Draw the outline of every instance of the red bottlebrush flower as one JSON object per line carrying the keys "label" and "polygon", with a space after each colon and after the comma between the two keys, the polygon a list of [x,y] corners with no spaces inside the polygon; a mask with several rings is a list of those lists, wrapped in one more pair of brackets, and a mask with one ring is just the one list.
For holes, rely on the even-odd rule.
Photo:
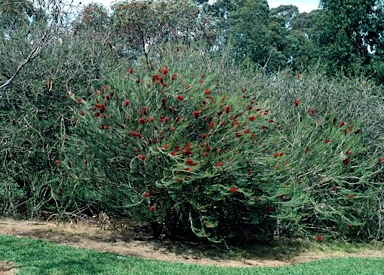
{"label": "red bottlebrush flower", "polygon": [[337,191],[338,187],[337,186],[333,186],[335,187],[332,187],[332,191]]}
{"label": "red bottlebrush flower", "polygon": [[273,157],[274,156],[276,159],[279,155],[279,153],[274,153]]}
{"label": "red bottlebrush flower", "polygon": [[178,74],[174,73],[171,78],[172,81],[175,81],[177,79],[177,75]]}
{"label": "red bottlebrush flower", "polygon": [[200,85],[204,83],[204,80],[200,80],[199,83]]}
{"label": "red bottlebrush flower", "polygon": [[327,139],[323,142],[326,144],[330,142],[330,139]]}
{"label": "red bottlebrush flower", "polygon": [[186,163],[188,163],[186,164],[190,166],[194,166],[197,164],[195,163],[194,162],[191,158],[187,158]]}
{"label": "red bottlebrush flower", "polygon": [[81,116],[85,116],[86,114],[87,113],[83,111],[81,112],[80,113]]}
{"label": "red bottlebrush flower", "polygon": [[235,193],[239,190],[238,189],[237,187],[230,187],[229,190],[230,192]]}
{"label": "red bottlebrush flower", "polygon": [[130,103],[130,101],[129,100],[125,100],[123,104],[124,107],[127,107]]}
{"label": "red bottlebrush flower", "polygon": [[80,98],[78,98],[77,101],[77,103],[81,104],[82,103],[82,99]]}
{"label": "red bottlebrush flower", "polygon": [[335,116],[333,119],[333,123],[334,125],[337,120],[337,118]]}
{"label": "red bottlebrush flower", "polygon": [[267,116],[269,114],[269,110],[265,110],[264,112],[264,116]]}
{"label": "red bottlebrush flower", "polygon": [[254,121],[255,119],[255,115],[254,117],[253,115],[249,117],[250,122],[251,121]]}
{"label": "red bottlebrush flower", "polygon": [[129,70],[129,74],[133,74],[134,70],[133,72],[133,68],[130,68]]}
{"label": "red bottlebrush flower", "polygon": [[105,104],[100,104],[100,109],[99,107],[100,113],[103,113],[106,109]]}
{"label": "red bottlebrush flower", "polygon": [[209,154],[208,152],[204,152],[203,154],[206,158],[207,156],[208,158]]}
{"label": "red bottlebrush flower", "polygon": [[285,186],[289,186],[290,184],[291,183],[287,182],[286,181]]}
{"label": "red bottlebrush flower", "polygon": [[246,92],[247,88],[246,90],[246,87],[243,87],[242,90],[243,93]]}
{"label": "red bottlebrush flower", "polygon": [[294,102],[295,106],[299,106],[301,102],[299,101],[301,100],[298,99],[294,100]]}
{"label": "red bottlebrush flower", "polygon": [[230,111],[230,107],[228,104],[225,108],[225,113],[227,113],[227,115]]}
{"label": "red bottlebrush flower", "polygon": [[267,127],[263,125],[262,124],[261,129],[268,129],[268,127]]}
{"label": "red bottlebrush flower", "polygon": [[270,118],[269,123],[273,123],[274,121],[275,120],[271,119]]}
{"label": "red bottlebrush flower", "polygon": [[201,78],[203,78],[207,75],[205,73],[201,75]]}
{"label": "red bottlebrush flower", "polygon": [[221,167],[223,165],[223,161],[222,163],[221,161],[216,164],[217,167]]}
{"label": "red bottlebrush flower", "polygon": [[168,149],[170,147],[169,144],[165,144],[163,147],[164,149]]}
{"label": "red bottlebrush flower", "polygon": [[103,129],[108,130],[109,129],[109,125],[105,125],[104,124]]}
{"label": "red bottlebrush flower", "polygon": [[353,225],[352,224],[348,224],[347,226],[349,229],[353,229]]}
{"label": "red bottlebrush flower", "polygon": [[378,158],[378,162],[384,162],[384,158]]}
{"label": "red bottlebrush flower", "polygon": [[162,83],[163,88],[164,87],[167,87],[168,85],[168,84],[164,82],[165,83]]}
{"label": "red bottlebrush flower", "polygon": [[178,97],[177,95],[177,99],[181,101],[185,100],[184,99],[184,97],[179,95]]}
{"label": "red bottlebrush flower", "polygon": [[163,123],[167,123],[169,120],[169,118],[168,117],[164,117],[162,120]]}
{"label": "red bottlebrush flower", "polygon": [[310,115],[313,115],[315,112],[315,110],[313,109],[310,110]]}
{"label": "red bottlebrush flower", "polygon": [[201,136],[202,139],[205,139],[206,138],[206,134],[204,132]]}
{"label": "red bottlebrush flower", "polygon": [[162,106],[164,109],[166,102],[167,98],[162,98]]}
{"label": "red bottlebrush flower", "polygon": [[106,95],[105,98],[108,102],[110,99],[110,95]]}
{"label": "red bottlebrush flower", "polygon": [[100,104],[96,104],[94,105],[96,108],[100,108]]}
{"label": "red bottlebrush flower", "polygon": [[204,92],[205,95],[208,95],[212,92],[208,89],[206,89]]}
{"label": "red bottlebrush flower", "polygon": [[162,72],[163,75],[166,75],[168,72],[168,66],[165,66],[165,67]]}
{"label": "red bottlebrush flower", "polygon": [[249,129],[245,129],[247,130],[244,130],[245,135],[246,134],[251,133],[251,130]]}
{"label": "red bottlebrush flower", "polygon": [[339,125],[339,127],[341,127],[345,125],[345,122],[343,120]]}
{"label": "red bottlebrush flower", "polygon": [[145,124],[146,123],[146,119],[143,117],[142,116],[139,120],[140,123]]}
{"label": "red bottlebrush flower", "polygon": [[348,199],[352,199],[355,198],[355,195],[353,194],[347,196]]}
{"label": "red bottlebrush flower", "polygon": [[193,111],[192,113],[195,118],[199,118],[198,117],[200,113],[200,111]]}
{"label": "red bottlebrush flower", "polygon": [[170,131],[175,131],[175,127],[171,126],[173,127],[170,127]]}
{"label": "red bottlebrush flower", "polygon": [[296,77],[299,79],[301,75],[298,73],[297,72]]}
{"label": "red bottlebrush flower", "polygon": [[215,124],[212,120],[209,125],[209,127],[211,130],[214,126]]}
{"label": "red bottlebrush flower", "polygon": [[151,205],[153,206],[150,206],[150,211],[155,211],[155,206]]}
{"label": "red bottlebrush flower", "polygon": [[208,102],[206,100],[202,100],[202,104],[204,105]]}
{"label": "red bottlebrush flower", "polygon": [[349,163],[349,159],[347,158],[343,160],[343,165],[347,165]]}
{"label": "red bottlebrush flower", "polygon": [[179,115],[176,119],[176,123],[180,121],[181,121],[182,117],[180,116]]}
{"label": "red bottlebrush flower", "polygon": [[98,113],[96,113],[95,112],[94,117],[99,117],[101,115],[98,111]]}
{"label": "red bottlebrush flower", "polygon": [[187,86],[186,84],[186,90],[190,89],[191,87],[192,86],[188,84]]}
{"label": "red bottlebrush flower", "polygon": [[284,152],[281,152],[278,154],[280,158],[281,157],[284,155]]}
{"label": "red bottlebrush flower", "polygon": [[139,158],[144,161],[146,158],[144,155],[140,155]]}
{"label": "red bottlebrush flower", "polygon": [[316,238],[316,240],[321,241],[323,240],[323,236],[321,235],[317,235]]}
{"label": "red bottlebrush flower", "polygon": [[58,159],[54,161],[56,162],[55,163],[58,165],[62,164],[60,163],[62,162]]}
{"label": "red bottlebrush flower", "polygon": [[187,167],[186,166],[185,171],[190,172],[191,172],[191,168]]}
{"label": "red bottlebrush flower", "polygon": [[152,82],[157,82],[155,83],[159,82],[159,75],[155,74],[157,75],[153,75],[152,78]]}
{"label": "red bottlebrush flower", "polygon": [[274,211],[274,207],[270,206],[268,208],[267,206],[266,212],[269,213],[273,211]]}
{"label": "red bottlebrush flower", "polygon": [[148,121],[151,122],[152,122],[154,121],[154,117],[152,116],[150,117],[149,117]]}
{"label": "red bottlebrush flower", "polygon": [[308,148],[307,146],[304,151],[306,153],[308,153],[310,150],[309,146]]}
{"label": "red bottlebrush flower", "polygon": [[177,155],[177,151],[172,151],[171,154],[172,156],[176,156]]}
{"label": "red bottlebrush flower", "polygon": [[146,198],[150,196],[149,192],[145,192],[143,195],[144,198]]}

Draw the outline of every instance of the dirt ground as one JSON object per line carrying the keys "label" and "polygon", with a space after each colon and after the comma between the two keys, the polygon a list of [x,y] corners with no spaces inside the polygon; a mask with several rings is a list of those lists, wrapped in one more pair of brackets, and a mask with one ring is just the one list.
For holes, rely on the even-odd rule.
{"label": "dirt ground", "polygon": [[[134,232],[134,226],[116,226],[113,231],[110,224],[102,224],[98,221],[83,221],[75,223],[42,222],[38,221],[19,221],[8,219],[0,219],[0,235],[9,235],[41,239],[74,247],[94,249],[100,251],[164,261],[169,261],[196,264],[242,267],[281,266],[334,257],[384,257],[384,249],[352,249],[348,251],[327,249],[326,244],[319,244],[314,248],[296,245],[287,245],[272,247],[257,246],[252,249],[247,248],[235,249],[231,252],[222,248],[195,243],[188,243],[179,241],[153,240],[139,232],[137,240],[133,238]],[[0,262],[0,275],[8,275],[15,274],[16,270],[11,263]]]}

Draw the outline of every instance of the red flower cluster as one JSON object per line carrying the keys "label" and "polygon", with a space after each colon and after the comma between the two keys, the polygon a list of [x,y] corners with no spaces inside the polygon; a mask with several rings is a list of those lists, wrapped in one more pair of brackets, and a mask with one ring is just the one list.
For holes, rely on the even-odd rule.
{"label": "red flower cluster", "polygon": [[237,187],[230,187],[229,190],[230,192],[235,193],[239,190],[238,189]]}

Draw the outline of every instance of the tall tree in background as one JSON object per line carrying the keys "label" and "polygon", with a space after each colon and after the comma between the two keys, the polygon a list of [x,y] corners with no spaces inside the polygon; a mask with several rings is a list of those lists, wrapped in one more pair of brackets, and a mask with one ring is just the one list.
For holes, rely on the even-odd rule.
{"label": "tall tree in background", "polygon": [[383,10],[377,7],[377,0],[322,0],[320,3],[324,11],[317,25],[316,35],[317,45],[320,51],[320,56],[325,63],[328,73],[333,74],[340,71],[347,75],[354,75],[367,74],[373,57],[373,53],[382,46],[383,20]]}
{"label": "tall tree in background", "polygon": [[259,1],[246,0],[234,11],[230,21],[232,27],[229,32],[230,42],[233,46],[234,57],[238,60],[249,59],[268,71],[275,71],[287,66],[288,57],[286,39],[287,31],[285,27],[285,21],[283,17],[270,15],[268,3],[266,0],[257,0]]}

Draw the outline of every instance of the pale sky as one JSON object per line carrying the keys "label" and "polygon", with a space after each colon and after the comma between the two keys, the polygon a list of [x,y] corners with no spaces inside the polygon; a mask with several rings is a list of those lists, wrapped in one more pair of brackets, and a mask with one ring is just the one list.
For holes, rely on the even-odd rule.
{"label": "pale sky", "polygon": [[[291,4],[296,6],[299,8],[299,12],[309,12],[312,10],[317,9],[319,4],[319,0],[267,0],[270,8],[274,8],[279,6],[282,5],[289,5]],[[94,2],[103,4],[106,7],[110,7],[112,3],[116,2],[118,1],[112,0],[74,0],[75,5],[76,4],[80,2],[81,2],[85,5]]]}

